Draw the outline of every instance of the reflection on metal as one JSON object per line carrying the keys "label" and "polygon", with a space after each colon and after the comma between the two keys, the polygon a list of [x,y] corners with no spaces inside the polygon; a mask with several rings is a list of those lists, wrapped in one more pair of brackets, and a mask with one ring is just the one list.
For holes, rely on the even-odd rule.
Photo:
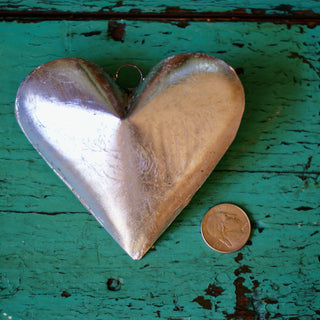
{"label": "reflection on metal", "polygon": [[137,87],[133,96],[129,97],[119,88],[114,79],[99,67],[87,61],[76,58],[59,59],[45,64],[35,69],[21,84],[16,99],[16,117],[26,136],[50,166],[126,252],[134,259],[141,258],[187,204],[212,171],[235,137],[244,109],[244,90],[234,70],[221,60],[202,54],[190,53],[177,55],[164,60],[154,67],[144,81]]}

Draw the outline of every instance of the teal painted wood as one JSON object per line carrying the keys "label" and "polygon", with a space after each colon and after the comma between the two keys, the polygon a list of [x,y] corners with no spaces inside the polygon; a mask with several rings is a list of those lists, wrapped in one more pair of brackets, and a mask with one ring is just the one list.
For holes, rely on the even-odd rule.
{"label": "teal painted wood", "polygon": [[[320,3],[316,0],[303,1],[297,0],[288,1],[276,0],[271,1],[259,0],[249,0],[245,1],[241,0],[218,0],[214,1],[206,0],[188,0],[190,1],[177,0],[173,1],[169,0],[156,1],[158,0],[126,0],[122,1],[114,0],[103,1],[95,0],[78,1],[74,0],[65,1],[61,0],[50,1],[38,0],[14,0],[14,1],[0,0],[0,9],[10,10],[14,11],[19,10],[23,11],[28,10],[57,11],[90,12],[106,11],[119,12],[138,12],[167,13],[181,13],[185,11],[194,12],[225,12],[235,10],[241,8],[245,10],[249,13],[286,14],[290,15],[291,12],[303,11],[304,14],[318,13],[320,12]],[[254,10],[262,9],[258,12]]]}
{"label": "teal painted wood", "polygon": [[[278,25],[269,23],[190,23],[185,29],[169,23],[126,21],[123,41],[116,41],[108,34],[108,21],[53,21],[33,24],[0,23],[1,44],[0,51],[0,79],[2,84],[0,115],[0,319],[102,319],[263,319],[280,318],[316,319],[320,317],[319,192],[319,59],[314,53],[319,52],[319,27],[295,26]],[[216,169],[188,206],[155,245],[155,251],[151,251],[140,261],[132,261],[88,213],[31,147],[17,125],[13,112],[14,98],[20,82],[36,66],[53,59],[76,55],[104,66],[111,74],[122,64],[128,62],[138,64],[145,73],[157,62],[167,56],[184,51],[200,51],[214,55],[226,61],[237,69],[246,90],[247,100],[245,115],[237,138]],[[200,235],[201,218],[211,206],[222,202],[232,202],[241,206],[248,212],[253,225],[250,241],[240,252],[225,255],[216,253],[207,248]],[[120,291],[110,291],[106,283],[109,278],[121,279],[122,285]]]}

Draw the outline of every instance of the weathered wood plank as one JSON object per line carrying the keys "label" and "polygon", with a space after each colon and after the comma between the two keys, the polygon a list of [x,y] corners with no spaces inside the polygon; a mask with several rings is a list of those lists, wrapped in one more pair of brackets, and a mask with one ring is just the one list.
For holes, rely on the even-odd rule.
{"label": "weathered wood plank", "polygon": [[[156,251],[152,251],[141,261],[131,261],[88,213],[47,216],[36,214],[2,213],[0,231],[6,244],[1,248],[2,259],[1,265],[2,279],[2,310],[20,319],[31,318],[40,319],[45,315],[46,319],[53,319],[62,315],[67,319],[89,316],[130,319],[140,316],[147,318],[156,318],[159,310],[162,319],[177,316],[188,316],[192,318],[223,318],[224,313],[233,314],[237,301],[246,292],[248,301],[242,303],[242,308],[252,310],[253,316],[245,319],[273,317],[280,314],[286,317],[308,315],[315,318],[320,301],[317,293],[320,289],[318,243],[320,239],[319,226],[319,207],[303,211],[297,207],[303,204],[307,207],[319,205],[316,200],[319,179],[306,187],[305,183],[289,174],[275,175],[266,179],[263,174],[241,173],[234,177],[226,173],[215,173],[179,218],[156,244]],[[246,208],[254,225],[250,243],[239,254],[222,255],[209,250],[201,239],[200,222],[207,209],[218,201],[233,201]],[[120,291],[114,292],[107,289],[106,282],[108,278],[122,279],[123,285]],[[223,289],[219,295],[220,290],[205,293],[210,284]],[[72,295],[68,298],[60,297],[63,290]]]}
{"label": "weathered wood plank", "polygon": [[[155,319],[260,319],[283,318],[316,319],[320,312],[319,229],[319,131],[319,62],[315,53],[319,51],[319,27],[275,25],[270,23],[204,23],[192,22],[182,28],[172,23],[125,21],[115,21],[114,25],[124,32],[121,38],[111,33],[109,21],[53,21],[33,24],[0,23],[1,42],[0,47],[0,79],[2,84],[0,105],[0,274],[0,318],[25,319],[92,319]],[[140,261],[132,261],[86,211],[31,147],[17,125],[13,112],[14,98],[20,82],[36,66],[53,59],[70,56],[78,56],[102,65],[112,74],[122,64],[128,62],[138,64],[145,73],[157,62],[167,56],[184,51],[200,51],[217,56],[237,68],[247,94],[246,112],[237,138],[214,172],[189,205],[156,244],[156,250],[149,253]],[[248,213],[253,224],[253,231],[249,243],[238,253],[223,255],[209,250],[201,239],[200,224],[202,217],[210,207],[221,202],[233,202],[244,208]],[[120,291],[109,291],[106,282],[109,278],[121,279],[123,283]]]}
{"label": "weathered wood plank", "polygon": [[[3,86],[1,117],[5,125],[0,130],[4,142],[1,149],[1,159],[24,159],[29,152],[33,153],[32,149],[18,128],[12,113],[16,91],[21,81],[33,68],[49,60],[69,56],[78,56],[92,61],[103,66],[113,75],[120,65],[129,62],[136,64],[146,73],[152,66],[165,57],[183,51],[199,51],[214,55],[226,61],[237,69],[246,91],[246,112],[237,139],[225,158],[220,170],[288,171],[304,173],[320,171],[320,165],[318,149],[319,117],[317,106],[320,96],[319,87],[319,62],[314,53],[320,51],[318,39],[319,28],[310,29],[305,26],[293,26],[289,31],[285,25],[262,24],[230,23],[226,32],[225,23],[192,23],[184,29],[171,24],[144,22],[128,22],[122,27],[124,33],[122,41],[112,36],[108,30],[108,22],[102,21],[88,22],[63,21],[37,24],[1,24],[2,44],[2,57],[1,74]],[[7,70],[14,70],[10,77],[7,76]]]}
{"label": "weathered wood plank", "polygon": [[153,0],[144,1],[142,0],[110,0],[106,1],[92,0],[80,1],[72,0],[68,1],[58,0],[52,0],[48,1],[42,0],[16,0],[12,1],[4,0],[0,0],[0,9],[4,10],[21,11],[27,10],[32,11],[40,10],[43,11],[50,11],[93,12],[102,11],[106,12],[110,11],[115,12],[138,12],[143,13],[147,12],[158,13],[167,13],[202,12],[225,12],[232,11],[239,12],[239,9],[249,13],[258,14],[264,13],[269,14],[285,14],[289,15],[294,11],[299,12],[303,11],[304,14],[310,14],[311,11],[315,13],[320,12],[320,6],[319,1],[315,0],[304,1],[296,0],[288,1],[276,0],[269,2],[262,0],[246,0],[248,1],[238,0],[212,1],[208,0],[191,0],[187,1],[179,0],[174,1],[166,0],[159,1]]}

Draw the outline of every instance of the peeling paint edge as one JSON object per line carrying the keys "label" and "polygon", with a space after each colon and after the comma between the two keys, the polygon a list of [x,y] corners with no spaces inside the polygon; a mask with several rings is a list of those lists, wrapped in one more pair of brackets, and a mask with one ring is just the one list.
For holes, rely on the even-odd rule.
{"label": "peeling paint edge", "polygon": [[279,13],[269,13],[264,9],[253,9],[248,12],[244,9],[239,9],[223,12],[211,12],[169,11],[157,13],[151,12],[141,12],[134,10],[127,12],[101,11],[97,12],[76,12],[54,11],[43,11],[38,9],[30,11],[8,10],[0,10],[0,21],[4,21],[8,22],[15,21],[23,23],[34,23],[46,21],[65,20],[81,21],[84,20],[126,20],[149,21],[173,23],[172,22],[184,23],[184,27],[190,22],[269,22],[279,24],[302,24],[312,28],[320,24],[320,14],[310,10],[306,11],[294,11]]}

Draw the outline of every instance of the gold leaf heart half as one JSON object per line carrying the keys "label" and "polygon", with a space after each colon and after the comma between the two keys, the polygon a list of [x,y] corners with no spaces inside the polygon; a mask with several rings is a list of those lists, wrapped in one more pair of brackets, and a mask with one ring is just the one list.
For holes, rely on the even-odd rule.
{"label": "gold leaf heart half", "polygon": [[23,82],[18,90],[15,109],[18,122],[30,142],[52,168],[108,232],[133,259],[140,259],[182,210],[207,178],[234,139],[243,114],[245,101],[243,88],[234,70],[224,62],[211,56],[197,53],[184,53],[167,58],[154,67],[132,96],[128,96],[108,73],[94,64],[78,58],[61,59],[49,62],[35,69]]}

